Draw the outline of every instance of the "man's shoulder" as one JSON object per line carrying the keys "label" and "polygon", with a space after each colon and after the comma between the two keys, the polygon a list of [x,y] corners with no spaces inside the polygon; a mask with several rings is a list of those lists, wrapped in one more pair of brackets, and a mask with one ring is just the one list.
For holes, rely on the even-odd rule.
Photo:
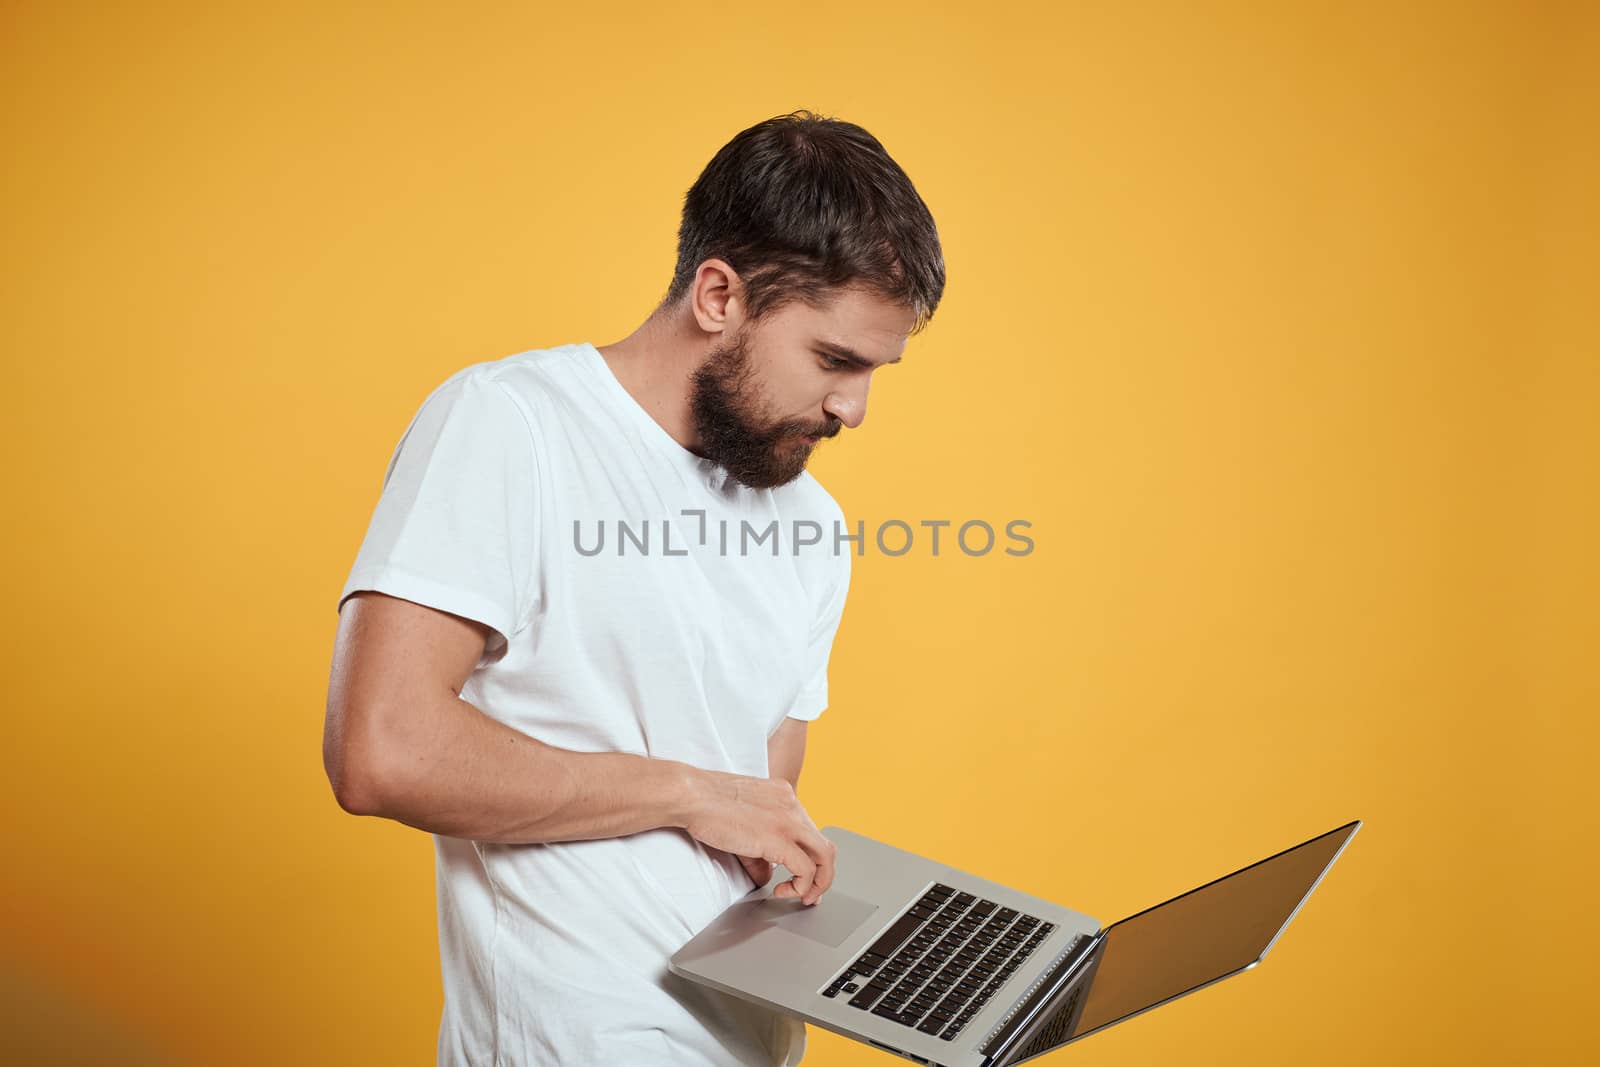
{"label": "man's shoulder", "polygon": [[425,403],[437,397],[464,393],[498,393],[508,399],[531,425],[543,420],[564,401],[582,404],[583,345],[564,344],[540,349],[532,349],[497,358],[469,364],[452,372],[429,391]]}
{"label": "man's shoulder", "polygon": [[482,361],[465,366],[450,375],[445,383],[469,379],[477,383],[494,383],[516,397],[532,400],[555,393],[569,392],[582,369],[583,346],[579,344],[565,344],[544,348],[527,350],[495,359]]}

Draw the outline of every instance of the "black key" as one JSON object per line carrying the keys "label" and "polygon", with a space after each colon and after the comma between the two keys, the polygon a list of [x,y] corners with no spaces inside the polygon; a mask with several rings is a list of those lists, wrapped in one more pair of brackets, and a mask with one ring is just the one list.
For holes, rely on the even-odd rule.
{"label": "black key", "polygon": [[921,921],[919,917],[908,913],[897,920],[867,951],[886,956],[893,955],[920,926]]}

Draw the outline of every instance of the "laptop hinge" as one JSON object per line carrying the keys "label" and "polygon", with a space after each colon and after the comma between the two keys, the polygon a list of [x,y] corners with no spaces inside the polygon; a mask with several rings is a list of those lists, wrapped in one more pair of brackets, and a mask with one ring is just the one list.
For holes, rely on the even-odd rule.
{"label": "laptop hinge", "polygon": [[977,1048],[985,1057],[983,1067],[1000,1064],[1021,1036],[1077,974],[1080,964],[1088,958],[1106,932],[1102,931],[1092,936],[1080,935],[1064,949],[1035,981],[1002,1020],[994,1026]]}

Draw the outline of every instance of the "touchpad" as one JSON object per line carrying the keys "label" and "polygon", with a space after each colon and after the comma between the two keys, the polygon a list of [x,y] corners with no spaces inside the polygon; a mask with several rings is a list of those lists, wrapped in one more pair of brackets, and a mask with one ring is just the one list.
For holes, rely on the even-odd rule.
{"label": "touchpad", "polygon": [[756,915],[763,920],[830,947],[838,947],[879,908],[876,904],[830,889],[823,894],[815,905],[808,906],[796,900],[766,898],[762,900]]}

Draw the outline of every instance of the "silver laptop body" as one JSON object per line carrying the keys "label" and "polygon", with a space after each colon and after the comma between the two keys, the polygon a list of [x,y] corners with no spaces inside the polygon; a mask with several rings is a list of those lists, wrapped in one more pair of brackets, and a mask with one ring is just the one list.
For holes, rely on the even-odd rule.
{"label": "silver laptop body", "polygon": [[730,907],[670,958],[672,973],[921,1063],[946,1067],[1005,1067],[1020,1063],[1255,966],[1263,958],[1361,825],[1356,820],[1106,927],[1090,917],[838,827],[822,829],[838,850],[835,882],[813,907],[771,897],[771,890],[792,876],[779,866],[770,881]]}

